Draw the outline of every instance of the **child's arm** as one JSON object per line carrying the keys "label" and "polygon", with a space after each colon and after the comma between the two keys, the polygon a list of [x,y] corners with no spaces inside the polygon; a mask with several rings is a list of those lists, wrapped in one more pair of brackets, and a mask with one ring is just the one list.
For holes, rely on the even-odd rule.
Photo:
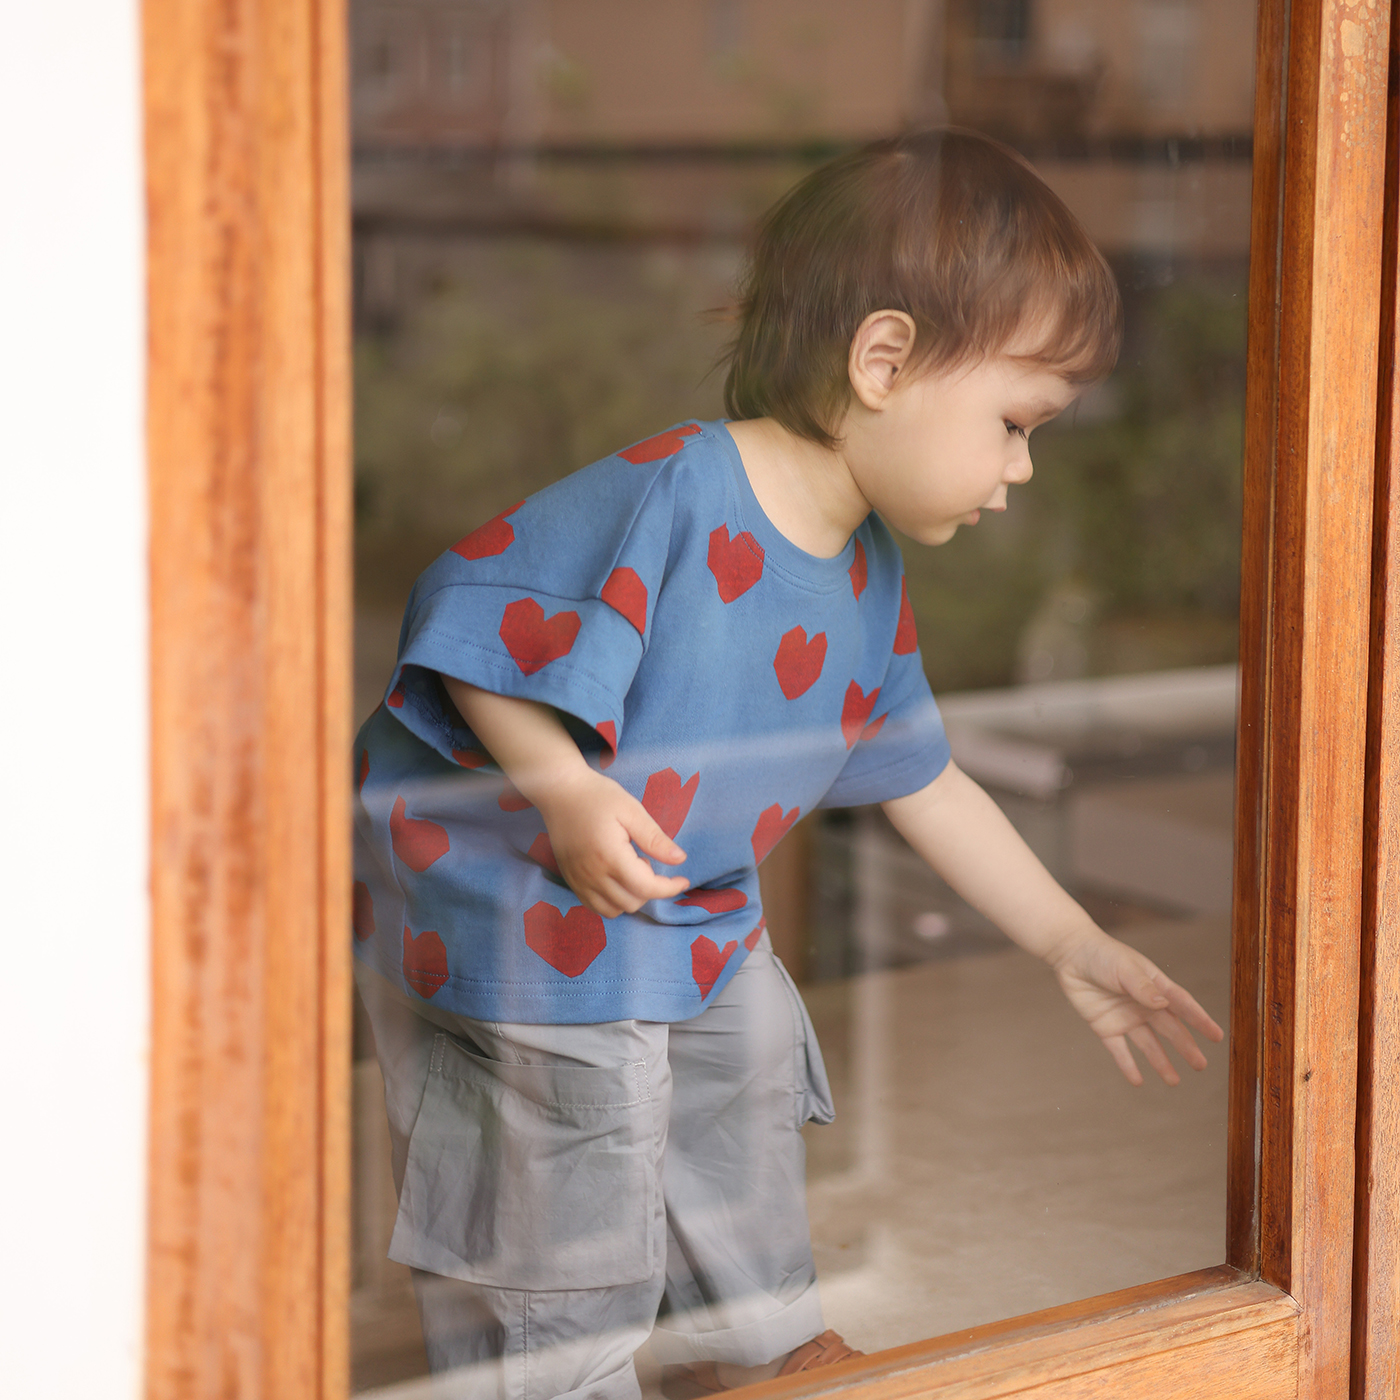
{"label": "child's arm", "polygon": [[1131,1041],[1166,1083],[1180,1082],[1156,1035],[1164,1037],[1194,1069],[1202,1069],[1206,1062],[1187,1025],[1214,1041],[1223,1039],[1223,1031],[1187,992],[1169,979],[1145,957],[1103,932],[1048,872],[990,797],[951,762],[940,776],[921,791],[882,804],[894,825],[936,872],[1019,945],[1050,963],[1068,1000],[1102,1040],[1126,1078],[1137,1086],[1143,1079],[1129,1045]]}
{"label": "child's arm", "polygon": [[522,795],[540,809],[561,874],[583,903],[606,918],[637,910],[646,900],[676,896],[690,885],[684,877],[660,877],[637,851],[671,865],[685,861],[685,854],[660,828],[641,804],[617,783],[592,769],[552,709],[535,702],[498,695],[443,675],[442,680],[461,715]]}

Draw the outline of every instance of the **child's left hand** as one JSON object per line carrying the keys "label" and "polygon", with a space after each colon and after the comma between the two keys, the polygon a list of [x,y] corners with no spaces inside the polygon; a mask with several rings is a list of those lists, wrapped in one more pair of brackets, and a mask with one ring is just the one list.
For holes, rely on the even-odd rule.
{"label": "child's left hand", "polygon": [[1225,1032],[1186,990],[1171,980],[1142,954],[1096,928],[1076,941],[1062,958],[1050,962],[1068,1001],[1101,1039],[1127,1080],[1138,1087],[1144,1079],[1130,1047],[1131,1042],[1166,1083],[1176,1086],[1181,1080],[1157,1036],[1167,1041],[1194,1070],[1205,1069],[1206,1059],[1191,1033],[1191,1028],[1212,1041],[1222,1041]]}
{"label": "child's left hand", "polygon": [[1047,871],[993,800],[950,761],[941,774],[923,789],[883,805],[892,822],[914,848],[959,893],[1021,946],[1051,964],[1069,1001],[1100,1038],[1130,1083],[1140,1086],[1144,1080],[1129,1044],[1136,1047],[1166,1083],[1174,1085],[1181,1081],[1157,1037],[1161,1036],[1196,1070],[1207,1063],[1190,1030],[1216,1042],[1223,1039],[1223,1031],[1188,992],[1170,980],[1144,956],[1103,932]]}

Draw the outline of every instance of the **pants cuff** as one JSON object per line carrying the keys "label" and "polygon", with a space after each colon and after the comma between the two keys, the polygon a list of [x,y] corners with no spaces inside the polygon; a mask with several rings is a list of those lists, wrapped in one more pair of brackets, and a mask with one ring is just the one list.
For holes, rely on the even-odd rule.
{"label": "pants cuff", "polygon": [[[364,1400],[392,1393],[396,1400],[496,1400],[512,1388],[503,1376],[501,1362],[496,1360],[452,1368],[412,1382],[364,1393]],[[555,1396],[552,1400],[642,1400],[640,1386],[634,1364],[629,1360],[627,1364],[612,1374]]]}
{"label": "pants cuff", "polygon": [[640,1387],[634,1364],[629,1361],[624,1367],[608,1376],[571,1391],[559,1395],[555,1400],[641,1400]]}
{"label": "pants cuff", "polygon": [[658,1324],[651,1337],[651,1350],[660,1364],[686,1364],[704,1360],[751,1366],[764,1364],[790,1352],[824,1330],[818,1286],[814,1281],[798,1298],[770,1315],[741,1326],[710,1330],[687,1330],[683,1325],[687,1317],[668,1317],[666,1326]]}

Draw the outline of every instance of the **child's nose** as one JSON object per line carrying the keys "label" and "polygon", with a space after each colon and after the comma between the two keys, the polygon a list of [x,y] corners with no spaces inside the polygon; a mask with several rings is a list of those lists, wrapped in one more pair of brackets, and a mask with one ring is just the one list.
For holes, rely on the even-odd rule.
{"label": "child's nose", "polygon": [[1028,447],[1024,447],[1010,462],[1003,478],[1008,484],[1023,484],[1031,479],[1033,472],[1033,466]]}

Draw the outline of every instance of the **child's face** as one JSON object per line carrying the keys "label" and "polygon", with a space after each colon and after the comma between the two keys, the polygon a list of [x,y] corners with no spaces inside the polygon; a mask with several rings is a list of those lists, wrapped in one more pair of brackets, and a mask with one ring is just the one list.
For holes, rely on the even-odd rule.
{"label": "child's face", "polygon": [[862,493],[890,524],[921,543],[933,545],[949,541],[960,525],[977,523],[981,509],[1005,510],[1008,485],[1027,482],[1033,471],[1027,439],[1031,430],[1061,413],[1080,391],[1054,370],[1010,358],[1020,347],[1013,342],[1003,354],[945,371],[903,371],[895,380],[878,411],[865,416],[858,441],[848,440],[847,463]]}

